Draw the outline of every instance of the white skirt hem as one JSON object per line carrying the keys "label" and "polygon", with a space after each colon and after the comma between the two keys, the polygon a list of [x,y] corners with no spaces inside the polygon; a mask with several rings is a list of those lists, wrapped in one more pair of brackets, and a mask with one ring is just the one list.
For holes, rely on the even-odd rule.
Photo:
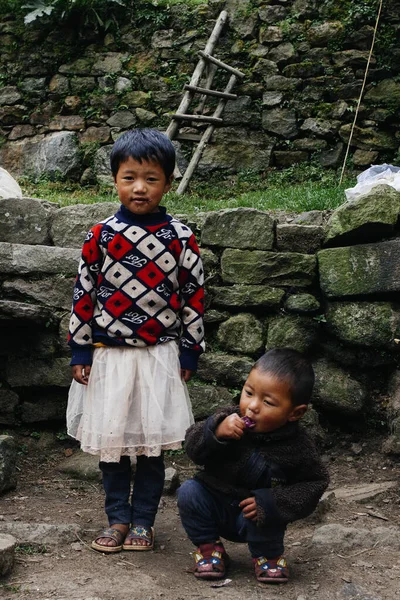
{"label": "white skirt hem", "polygon": [[169,342],[145,348],[103,347],[94,349],[93,362],[88,385],[84,386],[73,380],[69,394],[67,412],[67,431],[70,436],[80,441],[82,451],[99,456],[102,462],[118,462],[121,456],[159,456],[162,451],[181,449],[187,428],[194,422],[189,396],[185,382],[181,378],[177,343]]}

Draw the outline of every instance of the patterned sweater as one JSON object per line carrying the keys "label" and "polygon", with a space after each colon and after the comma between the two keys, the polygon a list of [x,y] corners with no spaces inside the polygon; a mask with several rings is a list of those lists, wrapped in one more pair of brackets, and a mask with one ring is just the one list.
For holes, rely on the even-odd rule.
{"label": "patterned sweater", "polygon": [[204,307],[203,268],[198,247],[192,231],[178,220],[167,214],[165,208],[159,206],[160,212],[136,216],[122,205],[117,213],[94,226],[88,233],[83,246],[81,259],[74,289],[72,311],[70,320],[68,342],[72,350],[71,364],[91,364],[93,345],[144,347],[180,339],[180,359],[182,368],[196,370],[199,355],[204,351],[204,338],[203,315]]}
{"label": "patterned sweater", "polygon": [[263,526],[278,522],[285,524],[310,515],[316,507],[329,482],[329,476],[319,457],[318,453],[313,442],[297,422],[289,422],[277,430],[267,433],[255,433],[250,430],[246,431],[240,440],[219,440],[215,435],[216,428],[227,416],[235,412],[239,413],[239,407],[222,408],[205,421],[194,424],[187,431],[185,441],[185,450],[192,461],[204,468],[196,474],[196,478],[212,489],[233,498],[238,502],[249,497],[255,496],[257,508],[257,524]]}

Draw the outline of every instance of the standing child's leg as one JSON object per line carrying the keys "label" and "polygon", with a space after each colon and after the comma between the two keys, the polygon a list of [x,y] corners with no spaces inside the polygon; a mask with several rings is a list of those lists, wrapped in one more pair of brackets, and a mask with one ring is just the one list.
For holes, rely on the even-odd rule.
{"label": "standing child's leg", "polygon": [[130,516],[131,509],[129,501],[130,495],[131,469],[130,458],[127,456],[122,456],[119,463],[114,463],[100,462],[99,466],[102,472],[103,478],[103,485],[105,492],[105,511],[107,515],[110,527],[104,530],[92,543],[92,547],[97,550],[104,552],[116,552],[121,550],[123,542],[129,530]]}
{"label": "standing child's leg", "polygon": [[125,541],[124,546],[124,550],[149,550],[153,549],[154,543],[154,532],[153,527],[164,485],[165,475],[165,471],[163,455],[156,457],[138,456],[132,497],[131,520],[131,529]]}
{"label": "standing child's leg", "polygon": [[199,482],[195,480],[187,480],[178,490],[178,506],[182,523],[185,530],[192,543],[197,546],[197,550],[194,554],[196,564],[194,574],[197,578],[208,579],[219,579],[224,578],[229,558],[219,537],[221,529],[228,532],[232,521],[232,513]]}

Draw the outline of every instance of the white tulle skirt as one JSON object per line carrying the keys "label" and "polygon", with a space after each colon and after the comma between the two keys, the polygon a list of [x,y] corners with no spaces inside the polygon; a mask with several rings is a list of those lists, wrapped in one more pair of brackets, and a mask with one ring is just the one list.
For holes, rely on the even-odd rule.
{"label": "white tulle skirt", "polygon": [[73,380],[69,392],[67,412],[67,430],[69,435],[80,441],[82,450],[91,454],[99,455],[101,462],[118,462],[122,455],[134,456],[138,455],[159,456],[162,450],[181,448],[186,430],[193,422],[193,418],[190,401],[186,385],[181,379],[177,345],[174,341],[146,348],[102,347],[94,349],[93,362],[88,385],[84,386]]}

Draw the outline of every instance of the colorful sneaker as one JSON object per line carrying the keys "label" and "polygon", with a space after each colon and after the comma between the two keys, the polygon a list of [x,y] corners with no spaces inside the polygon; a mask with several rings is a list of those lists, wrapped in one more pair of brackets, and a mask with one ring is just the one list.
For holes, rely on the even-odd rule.
{"label": "colorful sneaker", "polygon": [[257,581],[264,583],[287,583],[289,576],[289,572],[286,560],[283,556],[275,559],[268,559],[265,557],[261,556],[253,559],[252,558],[255,570],[255,574]]}
{"label": "colorful sneaker", "polygon": [[194,574],[196,578],[207,579],[221,579],[225,577],[227,566],[228,566],[229,558],[221,541],[218,540],[214,543],[201,544],[193,554],[195,562]]}

